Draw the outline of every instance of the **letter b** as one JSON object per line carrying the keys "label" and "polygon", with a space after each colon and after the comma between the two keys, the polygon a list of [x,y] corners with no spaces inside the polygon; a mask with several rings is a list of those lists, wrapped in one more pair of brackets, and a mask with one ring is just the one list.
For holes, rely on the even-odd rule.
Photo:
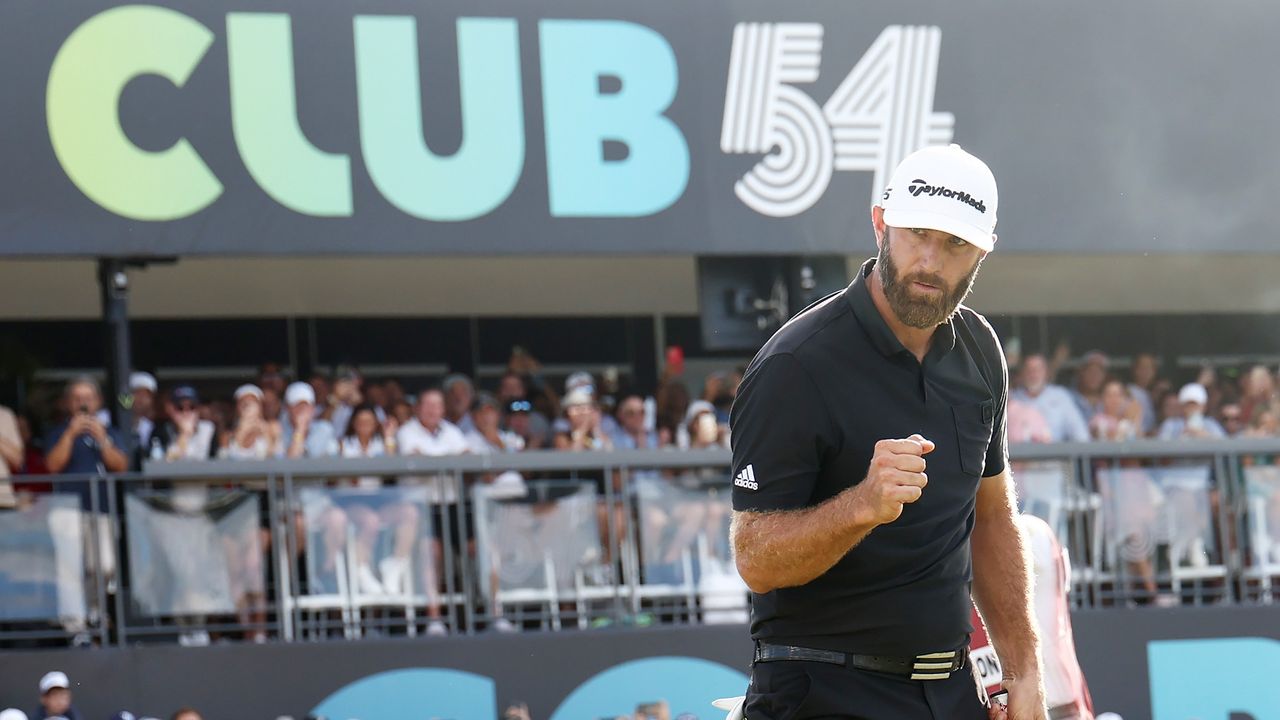
{"label": "letter b", "polygon": [[[678,91],[678,73],[674,54],[665,39],[647,27],[619,21],[549,20],[540,22],[541,61],[550,207],[552,216],[641,216],[657,213],[674,203],[682,194],[688,182],[689,154],[686,142],[678,127],[663,114]],[[605,161],[602,146],[607,140],[625,143],[628,153],[624,160]],[[620,78],[622,87],[615,92],[602,93],[599,80],[602,75]]]}

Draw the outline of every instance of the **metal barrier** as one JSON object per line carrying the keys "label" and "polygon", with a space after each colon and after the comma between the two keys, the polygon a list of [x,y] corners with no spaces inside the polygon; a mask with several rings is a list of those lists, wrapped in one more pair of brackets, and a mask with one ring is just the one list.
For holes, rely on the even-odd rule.
{"label": "metal barrier", "polygon": [[[102,645],[144,642],[289,641],[631,624],[737,622],[746,619],[746,591],[733,569],[727,535],[730,506],[729,454],[725,451],[623,451],[578,453],[546,451],[499,455],[148,463],[143,472],[110,476],[40,476],[30,480],[54,483],[55,493],[26,498],[17,510],[0,511],[0,647],[93,640]],[[1280,568],[1280,440],[1021,445],[1011,449],[1022,509],[1047,519],[1073,557],[1071,602],[1075,607],[1272,602]]]}

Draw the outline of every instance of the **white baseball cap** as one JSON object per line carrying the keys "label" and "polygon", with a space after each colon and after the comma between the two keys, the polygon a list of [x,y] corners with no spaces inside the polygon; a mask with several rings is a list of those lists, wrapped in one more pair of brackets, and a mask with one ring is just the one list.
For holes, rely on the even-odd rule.
{"label": "white baseball cap", "polygon": [[0,720],[28,720],[28,716],[21,710],[13,708],[11,708],[0,711]]}
{"label": "white baseball cap", "polygon": [[253,384],[243,384],[234,391],[234,400],[238,402],[242,397],[249,396],[255,397],[259,400],[263,399],[263,392],[259,387]]}
{"label": "white baseball cap", "polygon": [[154,376],[149,373],[143,372],[133,372],[129,378],[129,387],[130,391],[141,389],[146,389],[154,393],[158,391],[158,384]]}
{"label": "white baseball cap", "polygon": [[287,387],[285,395],[286,405],[291,406],[301,402],[307,402],[314,405],[316,400],[314,390],[310,384],[300,381],[292,383]]}
{"label": "white baseball cap", "polygon": [[1208,396],[1206,388],[1202,385],[1198,383],[1188,383],[1181,388],[1178,395],[1178,399],[1180,403],[1187,403],[1191,402],[1206,406],[1208,402]]}
{"label": "white baseball cap", "polygon": [[68,677],[66,674],[60,671],[51,671],[44,675],[39,682],[39,690],[42,695],[47,693],[51,690],[57,688],[65,688],[69,689],[70,685]]}
{"label": "white baseball cap", "polygon": [[931,229],[953,234],[989,253],[994,247],[998,197],[995,178],[987,165],[955,144],[923,148],[909,155],[898,165],[878,204],[884,211],[884,223],[890,227]]}

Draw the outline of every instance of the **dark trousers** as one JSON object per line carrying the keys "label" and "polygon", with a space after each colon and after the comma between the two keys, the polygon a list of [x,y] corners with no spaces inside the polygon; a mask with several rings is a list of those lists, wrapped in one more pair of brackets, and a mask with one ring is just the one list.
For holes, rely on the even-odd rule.
{"label": "dark trousers", "polygon": [[756,662],[753,669],[744,709],[746,720],[988,720],[985,694],[968,664],[945,680],[911,680],[905,677],[855,669],[828,663],[800,661]]}

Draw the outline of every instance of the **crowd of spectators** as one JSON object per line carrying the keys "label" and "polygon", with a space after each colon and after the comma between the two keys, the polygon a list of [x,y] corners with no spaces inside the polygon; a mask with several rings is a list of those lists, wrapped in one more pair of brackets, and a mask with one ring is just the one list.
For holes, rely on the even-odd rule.
{"label": "crowd of spectators", "polygon": [[[1070,372],[1064,370],[1068,352],[1061,350],[1051,357],[1040,354],[1009,358],[1011,391],[1007,414],[1010,442],[1038,442],[1124,441],[1147,438],[1170,441],[1185,439],[1241,437],[1276,437],[1280,428],[1280,396],[1277,392],[1277,374],[1261,364],[1242,369],[1203,367],[1189,381],[1175,382],[1174,373],[1162,374],[1159,360],[1152,354],[1137,354],[1123,370],[1100,350],[1085,353]],[[1054,377],[1068,377],[1066,385],[1054,384]]]}
{"label": "crowd of spectators", "polygon": [[[728,446],[728,416],[743,368],[710,374],[703,382],[701,395],[693,398],[685,378],[667,372],[653,390],[621,388],[617,373],[571,373],[562,384],[544,378],[536,359],[517,349],[506,372],[492,388],[481,388],[467,375],[453,374],[410,395],[398,380],[370,381],[353,365],[290,382],[278,364],[264,364],[257,378],[236,388],[228,397],[205,397],[196,386],[184,383],[163,389],[148,372],[133,372],[129,384],[133,398],[132,457],[124,455],[126,433],[111,424],[98,383],[87,376],[70,381],[46,419],[0,407],[0,507],[12,504],[14,487],[42,487],[26,480],[6,481],[13,474],[121,472],[151,460],[249,459],[517,452],[538,449],[585,451]],[[1267,437],[1280,435],[1280,398],[1276,372],[1262,365],[1224,372],[1206,366],[1193,377],[1163,369],[1154,354],[1137,354],[1121,368],[1100,351],[1089,351],[1073,363],[1062,349],[1053,355],[1009,356],[1011,390],[1007,416],[1011,442],[1120,441],[1138,438]]]}

